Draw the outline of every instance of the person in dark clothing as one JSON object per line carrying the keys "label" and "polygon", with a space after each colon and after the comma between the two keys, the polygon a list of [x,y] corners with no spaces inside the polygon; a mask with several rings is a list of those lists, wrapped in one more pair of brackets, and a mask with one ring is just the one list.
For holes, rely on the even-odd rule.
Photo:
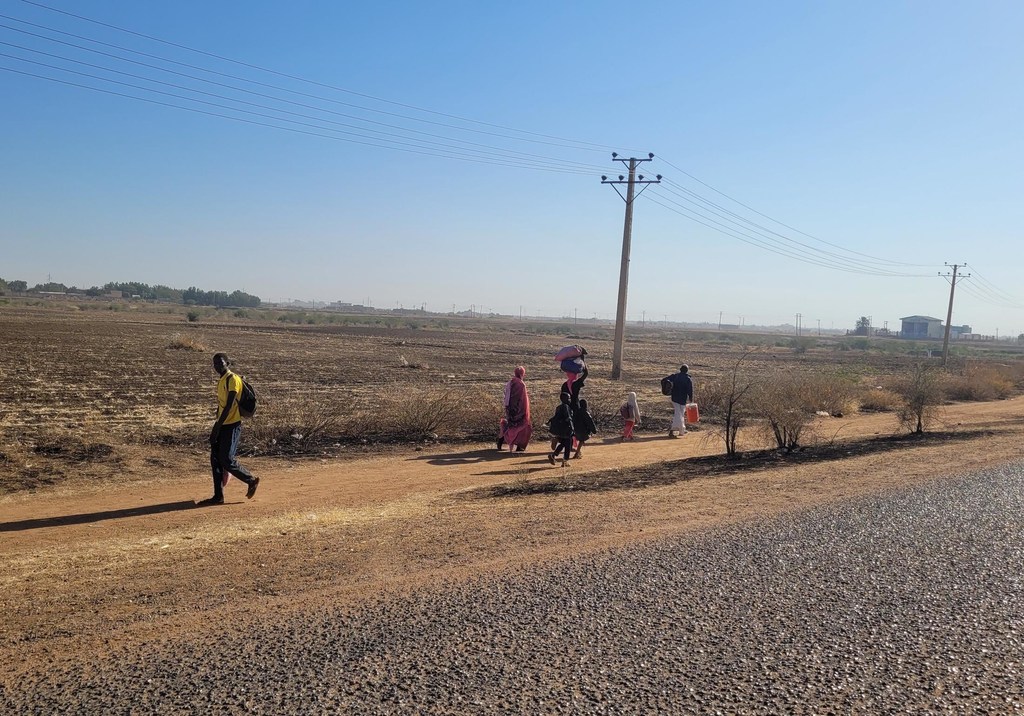
{"label": "person in dark clothing", "polygon": [[586,399],[580,399],[578,408],[573,415],[574,429],[574,433],[577,445],[572,459],[577,459],[581,458],[582,447],[590,437],[598,432],[596,424],[588,409],[588,405]]}
{"label": "person in dark clothing", "polygon": [[260,480],[238,463],[236,455],[240,437],[242,420],[238,405],[238,399],[242,391],[242,379],[229,370],[230,360],[225,353],[216,353],[213,359],[213,367],[220,376],[217,386],[218,416],[211,429],[209,440],[211,449],[210,458],[213,479],[214,495],[210,498],[201,501],[199,505],[224,505],[223,487],[227,481],[227,473],[232,474],[248,486],[246,497],[250,500],[255,494]]}
{"label": "person in dark clothing", "polygon": [[[579,409],[581,401],[579,396],[588,375],[588,370],[586,365],[570,387],[568,381],[563,382],[561,389],[561,393],[568,393],[570,396],[570,410],[572,411],[574,422]],[[558,444],[558,438],[552,435],[551,444],[551,449],[553,452]],[[579,439],[574,439],[573,449],[579,448]]]}
{"label": "person in dark clothing", "polygon": [[573,437],[575,430],[570,404],[571,398],[570,393],[563,391],[560,395],[560,403],[551,419],[547,423],[553,436],[559,440],[554,450],[548,456],[549,461],[553,466],[559,452],[565,450],[561,465],[565,466],[572,450]]}
{"label": "person in dark clothing", "polygon": [[586,379],[588,376],[588,370],[585,365],[583,369],[570,385],[566,380],[561,387],[561,392],[569,393],[570,397],[570,406],[573,411],[579,410],[580,398],[580,393],[585,384]]}
{"label": "person in dark clothing", "polygon": [[669,437],[686,435],[685,408],[686,404],[693,401],[693,385],[692,380],[688,374],[688,365],[682,364],[678,373],[668,376],[664,380],[670,381],[672,385],[670,397],[673,407],[673,416],[671,425],[668,435]]}

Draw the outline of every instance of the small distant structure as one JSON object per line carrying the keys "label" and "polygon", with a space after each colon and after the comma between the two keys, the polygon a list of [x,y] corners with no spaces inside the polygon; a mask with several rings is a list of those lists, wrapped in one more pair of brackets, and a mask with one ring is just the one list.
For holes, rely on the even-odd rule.
{"label": "small distant structure", "polygon": [[901,330],[900,335],[902,338],[915,339],[942,339],[944,331],[942,319],[926,316],[916,315],[901,318]]}
{"label": "small distant structure", "polygon": [[[943,339],[945,328],[941,319],[927,316],[915,315],[901,318],[902,328],[899,334],[901,338],[912,339]],[[964,325],[959,326],[950,325],[950,335],[952,339],[977,339],[970,325]]]}

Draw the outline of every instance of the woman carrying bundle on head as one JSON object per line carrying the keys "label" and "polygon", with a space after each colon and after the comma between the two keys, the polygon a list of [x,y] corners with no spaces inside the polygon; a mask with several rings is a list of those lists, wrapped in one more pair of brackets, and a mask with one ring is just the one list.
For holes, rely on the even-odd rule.
{"label": "woman carrying bundle on head", "polygon": [[574,404],[578,404],[579,388],[573,389],[574,383],[581,378],[585,379],[587,374],[585,359],[587,352],[581,345],[570,345],[562,348],[555,356],[555,360],[560,362],[560,368],[566,375],[565,387],[574,399]]}
{"label": "woman carrying bundle on head", "polygon": [[524,366],[519,366],[514,369],[514,377],[507,382],[504,388],[504,415],[500,423],[500,433],[497,439],[497,447],[500,451],[506,443],[510,451],[514,449],[520,452],[524,451],[528,445],[532,435],[532,429],[529,396],[524,382],[525,370]]}

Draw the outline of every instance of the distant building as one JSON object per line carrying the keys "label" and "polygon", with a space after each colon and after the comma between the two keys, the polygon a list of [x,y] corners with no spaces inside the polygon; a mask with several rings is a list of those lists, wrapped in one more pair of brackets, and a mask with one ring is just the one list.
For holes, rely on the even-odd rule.
{"label": "distant building", "polygon": [[[901,318],[902,326],[900,337],[914,339],[943,339],[945,328],[941,319],[925,316],[915,315]],[[972,326],[964,324],[960,326],[950,325],[950,337],[954,339],[973,337]]]}
{"label": "distant building", "polygon": [[906,317],[900,318],[902,326],[900,335],[904,338],[917,339],[938,339],[943,337],[944,330],[942,319],[925,316],[915,315]]}

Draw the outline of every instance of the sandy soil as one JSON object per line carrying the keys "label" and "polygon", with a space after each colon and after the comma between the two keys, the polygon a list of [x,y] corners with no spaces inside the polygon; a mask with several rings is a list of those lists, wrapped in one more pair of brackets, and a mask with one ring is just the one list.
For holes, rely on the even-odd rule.
{"label": "sandy soil", "polygon": [[[168,638],[229,620],[240,609],[281,613],[318,604],[355,605],[379,595],[496,569],[515,568],[574,554],[796,509],[1018,459],[1024,424],[1021,400],[945,406],[932,439],[878,443],[896,430],[892,414],[874,414],[818,419],[818,446],[794,456],[725,461],[719,437],[700,430],[680,439],[645,436],[628,445],[607,437],[586,448],[585,457],[566,468],[549,466],[536,440],[527,455],[498,454],[491,445],[402,450],[390,456],[341,461],[253,461],[249,467],[263,479],[256,498],[246,502],[242,483],[230,483],[223,507],[196,508],[194,502],[210,495],[209,477],[199,456],[138,454],[126,463],[126,480],[118,484],[68,486],[0,497],[0,683],[12,687],[20,674],[59,661],[85,661],[112,649]],[[813,459],[816,449],[831,459]]]}

